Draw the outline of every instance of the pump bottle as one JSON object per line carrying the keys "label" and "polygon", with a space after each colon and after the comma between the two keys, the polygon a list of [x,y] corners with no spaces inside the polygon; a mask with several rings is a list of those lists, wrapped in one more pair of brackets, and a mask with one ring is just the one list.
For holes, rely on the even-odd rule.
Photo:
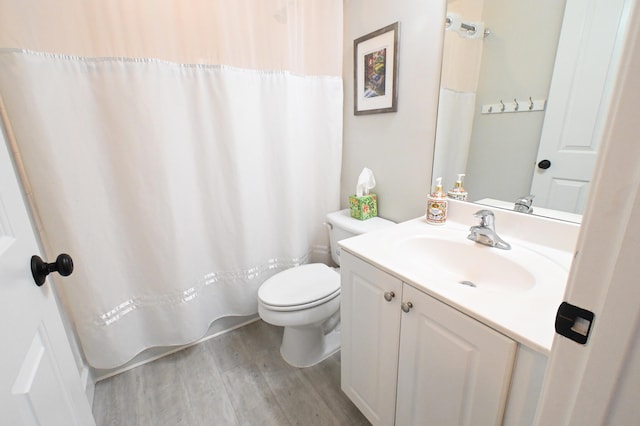
{"label": "pump bottle", "polygon": [[448,191],[448,197],[455,200],[466,201],[468,193],[463,187],[463,179],[465,176],[465,174],[458,174],[453,188]]}
{"label": "pump bottle", "polygon": [[436,179],[436,183],[432,193],[427,198],[426,221],[431,224],[437,225],[441,225],[445,223],[447,218],[448,201],[443,191],[442,182],[442,178],[440,177]]}

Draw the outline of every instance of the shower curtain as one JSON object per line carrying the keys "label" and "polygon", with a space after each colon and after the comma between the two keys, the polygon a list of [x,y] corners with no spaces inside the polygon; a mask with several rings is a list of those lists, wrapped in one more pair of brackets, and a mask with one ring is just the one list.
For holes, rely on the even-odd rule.
{"label": "shower curtain", "polygon": [[56,288],[72,319],[88,363],[101,370],[120,366],[148,347],[186,344],[200,338],[217,318],[256,314],[258,286],[276,272],[305,262],[328,260],[328,237],[323,223],[326,212],[339,209],[342,126],[342,0],[111,0],[48,0],[44,1],[0,0],[0,86],[3,126],[18,151],[17,158],[24,166],[27,193],[31,200],[46,253],[51,262],[60,251],[72,255],[76,269],[71,276],[56,280]]}
{"label": "shower curtain", "polygon": [[[443,177],[448,185],[453,185],[453,177],[459,173],[466,173],[467,163],[472,136],[473,123],[476,112],[476,95],[480,74],[484,37],[469,36],[463,31],[455,31],[452,25],[445,33],[437,121],[437,132],[435,144],[433,178]],[[457,20],[462,15],[466,22],[481,22],[483,1],[470,0],[448,5],[447,11],[452,20]]]}

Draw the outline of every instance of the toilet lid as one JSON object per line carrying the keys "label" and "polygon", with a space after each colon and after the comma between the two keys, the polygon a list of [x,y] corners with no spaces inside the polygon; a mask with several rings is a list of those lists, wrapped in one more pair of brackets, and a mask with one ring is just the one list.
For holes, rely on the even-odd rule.
{"label": "toilet lid", "polygon": [[259,289],[258,296],[261,302],[268,305],[279,307],[295,306],[308,304],[326,298],[340,290],[340,275],[324,264],[314,263],[288,269],[275,275],[264,282]]}

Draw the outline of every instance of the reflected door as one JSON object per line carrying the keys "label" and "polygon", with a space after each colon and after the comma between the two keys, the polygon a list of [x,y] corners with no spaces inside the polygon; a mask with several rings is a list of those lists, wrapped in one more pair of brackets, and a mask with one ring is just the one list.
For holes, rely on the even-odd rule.
{"label": "reflected door", "polygon": [[531,193],[535,195],[534,206],[538,206],[581,214],[584,210],[598,150],[601,130],[598,126],[606,116],[610,100],[611,84],[607,79],[612,65],[616,63],[615,48],[624,0],[613,0],[606,8],[591,1],[567,0],[565,16],[559,41],[557,57],[549,94],[549,100],[537,158],[537,163],[532,182]]}

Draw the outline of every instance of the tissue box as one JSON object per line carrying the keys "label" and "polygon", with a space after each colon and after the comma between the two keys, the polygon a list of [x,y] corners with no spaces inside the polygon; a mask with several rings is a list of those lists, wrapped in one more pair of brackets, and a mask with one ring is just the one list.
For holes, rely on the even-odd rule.
{"label": "tissue box", "polygon": [[377,194],[369,194],[364,196],[358,197],[354,195],[349,196],[349,201],[351,217],[356,218],[360,220],[365,220],[377,216]]}

